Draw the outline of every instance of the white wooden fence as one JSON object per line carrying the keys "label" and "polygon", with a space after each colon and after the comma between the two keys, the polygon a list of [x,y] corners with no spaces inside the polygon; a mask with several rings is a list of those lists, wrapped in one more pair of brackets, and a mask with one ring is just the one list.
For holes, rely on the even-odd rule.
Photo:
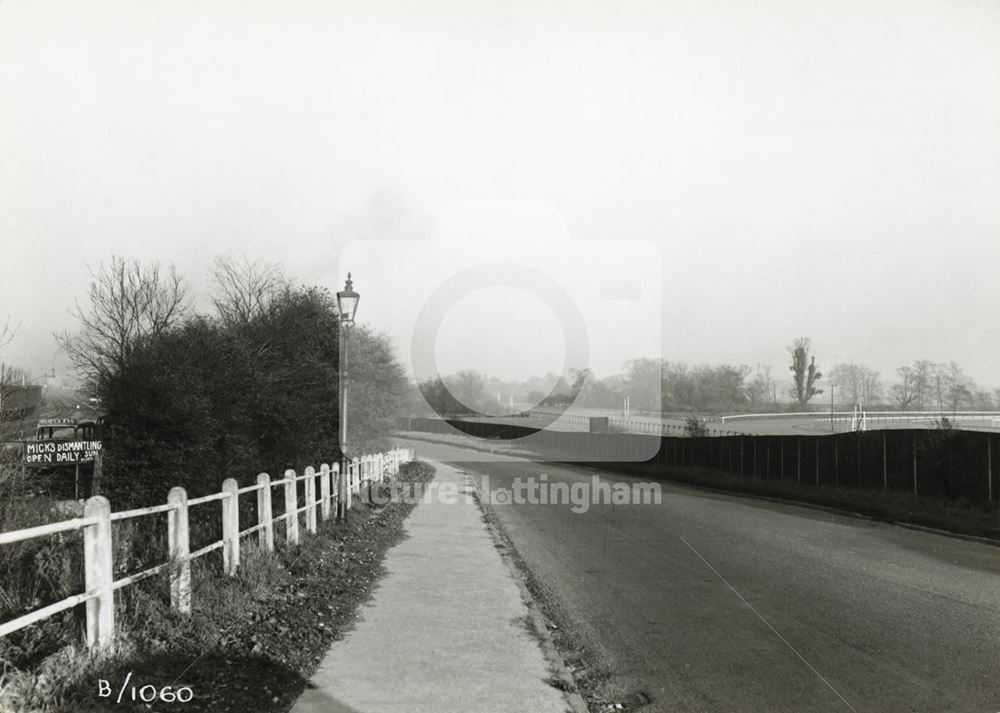
{"label": "white wooden fence", "polygon": [[[259,474],[255,485],[240,488],[234,478],[225,479],[220,493],[189,499],[184,488],[176,486],[170,490],[165,504],[113,513],[107,497],[95,496],[86,500],[82,517],[25,529],[0,533],[0,545],[17,542],[62,532],[84,530],[85,591],[1,624],[1,637],[82,603],[86,603],[86,640],[91,649],[107,646],[114,639],[114,591],[167,570],[170,578],[171,606],[183,612],[191,612],[191,561],[217,549],[222,549],[224,572],[233,576],[239,567],[241,538],[257,532],[261,548],[274,550],[274,523],[284,520],[286,543],[293,545],[299,544],[299,514],[305,512],[305,530],[313,534],[317,528],[317,507],[323,521],[331,516],[331,502],[337,502],[340,514],[350,509],[353,495],[361,495],[362,484],[378,482],[398,473],[400,465],[413,459],[413,449],[396,449],[354,459],[343,474],[338,466],[321,465],[318,473],[308,466],[302,476],[288,469],[281,480],[272,481],[267,473]],[[117,580],[113,578],[112,522],[167,512],[169,549],[167,562]],[[190,548],[188,518],[190,507],[215,501],[221,501],[222,539],[192,552]],[[239,494],[257,492],[257,525],[239,530]],[[272,516],[272,488],[283,486],[285,507],[283,515]],[[304,482],[304,506],[299,506],[298,482]],[[319,498],[315,490],[319,478]]]}

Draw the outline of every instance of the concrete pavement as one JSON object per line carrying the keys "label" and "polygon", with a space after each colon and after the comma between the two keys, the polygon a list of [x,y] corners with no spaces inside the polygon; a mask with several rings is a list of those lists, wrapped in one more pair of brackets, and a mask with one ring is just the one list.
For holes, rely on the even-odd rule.
{"label": "concrete pavement", "polygon": [[538,641],[526,628],[528,609],[510,570],[495,547],[477,505],[467,496],[468,486],[464,475],[450,466],[433,462],[437,471],[434,482],[437,488],[453,488],[459,497],[449,504],[438,498],[419,503],[405,523],[407,538],[389,552],[384,564],[387,574],[363,609],[357,626],[331,648],[311,680],[315,688],[307,689],[292,709],[292,713],[388,713],[511,712],[562,713],[569,708],[563,694],[545,682],[551,673]]}

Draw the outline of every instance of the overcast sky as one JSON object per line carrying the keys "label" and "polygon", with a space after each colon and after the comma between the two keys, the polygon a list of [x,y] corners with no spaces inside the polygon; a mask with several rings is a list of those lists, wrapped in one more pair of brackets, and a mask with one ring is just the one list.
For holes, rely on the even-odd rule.
{"label": "overcast sky", "polygon": [[[586,253],[580,274],[595,275],[602,262],[571,240],[630,256],[635,240],[653,245],[660,258],[609,267],[608,281],[641,279],[642,300],[623,299],[599,319],[586,308],[591,361],[598,373],[612,373],[627,358],[658,355],[653,333],[667,359],[771,365],[786,376],[786,346],[795,336],[811,336],[821,367],[853,359],[886,372],[921,357],[957,361],[982,384],[1000,387],[1000,35],[1000,3],[960,1],[694,2],[440,2],[40,2],[0,0],[0,313],[23,323],[21,338],[0,352],[0,359],[43,371],[56,349],[51,332],[73,327],[68,311],[87,289],[87,267],[118,254],[175,263],[201,294],[212,257],[227,253],[279,261],[301,281],[338,286],[340,250],[351,241],[430,241],[468,200],[515,232],[566,243],[563,259],[534,266],[555,273]],[[516,286],[493,286],[470,296],[442,319],[437,358],[442,369],[466,366],[520,377],[559,368],[565,348],[550,307]],[[443,278],[416,270],[411,251],[375,264],[354,246],[355,282],[362,295],[359,319],[390,331],[407,360],[412,339],[407,319],[419,310],[418,284]],[[539,257],[528,244],[508,257],[529,263]],[[649,294],[657,294],[660,324],[650,326]],[[600,292],[594,289],[567,293],[584,304]],[[488,230],[480,245],[507,239]]]}

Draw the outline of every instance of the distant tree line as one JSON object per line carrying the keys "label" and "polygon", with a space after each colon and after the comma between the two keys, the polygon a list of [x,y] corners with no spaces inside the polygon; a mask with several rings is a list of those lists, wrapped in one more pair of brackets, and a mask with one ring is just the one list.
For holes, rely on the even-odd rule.
{"label": "distant tree line", "polygon": [[[183,485],[192,493],[216,491],[224,477],[252,476],[263,470],[277,477],[284,470],[336,459],[338,438],[339,335],[336,299],[324,288],[296,286],[276,268],[250,262],[218,261],[214,269],[215,287],[210,314],[192,311],[181,277],[171,270],[116,258],[95,272],[87,306],[78,309],[81,331],[58,338],[71,359],[88,380],[110,422],[110,439],[105,448],[102,490],[120,505],[161,500],[169,486]],[[349,374],[349,443],[355,453],[384,447],[406,388],[406,378],[386,338],[361,325],[352,330]]]}
{"label": "distant tree line", "polygon": [[788,345],[790,381],[782,384],[772,375],[770,367],[724,364],[689,365],[683,362],[649,358],[627,361],[621,374],[599,379],[588,369],[575,369],[565,376],[551,374],[524,382],[502,381],[470,370],[418,384],[419,393],[437,412],[459,416],[488,411],[498,395],[510,395],[519,403],[559,406],[572,403],[580,407],[621,408],[627,396],[632,410],[690,413],[727,413],[745,411],[783,411],[807,408],[819,396],[829,392],[839,407],[886,408],[945,411],[1000,408],[1000,388],[991,392],[977,386],[955,362],[942,363],[920,360],[897,370],[898,381],[886,389],[878,371],[863,364],[841,363],[833,366],[826,377],[820,369],[808,338],[800,336]]}

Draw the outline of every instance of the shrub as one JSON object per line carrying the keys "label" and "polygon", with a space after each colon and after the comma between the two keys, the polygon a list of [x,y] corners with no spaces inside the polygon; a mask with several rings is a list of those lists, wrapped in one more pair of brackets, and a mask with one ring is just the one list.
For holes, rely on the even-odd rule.
{"label": "shrub", "polygon": [[686,418],[685,423],[685,432],[688,437],[700,437],[708,435],[707,425],[704,419],[691,415]]}

